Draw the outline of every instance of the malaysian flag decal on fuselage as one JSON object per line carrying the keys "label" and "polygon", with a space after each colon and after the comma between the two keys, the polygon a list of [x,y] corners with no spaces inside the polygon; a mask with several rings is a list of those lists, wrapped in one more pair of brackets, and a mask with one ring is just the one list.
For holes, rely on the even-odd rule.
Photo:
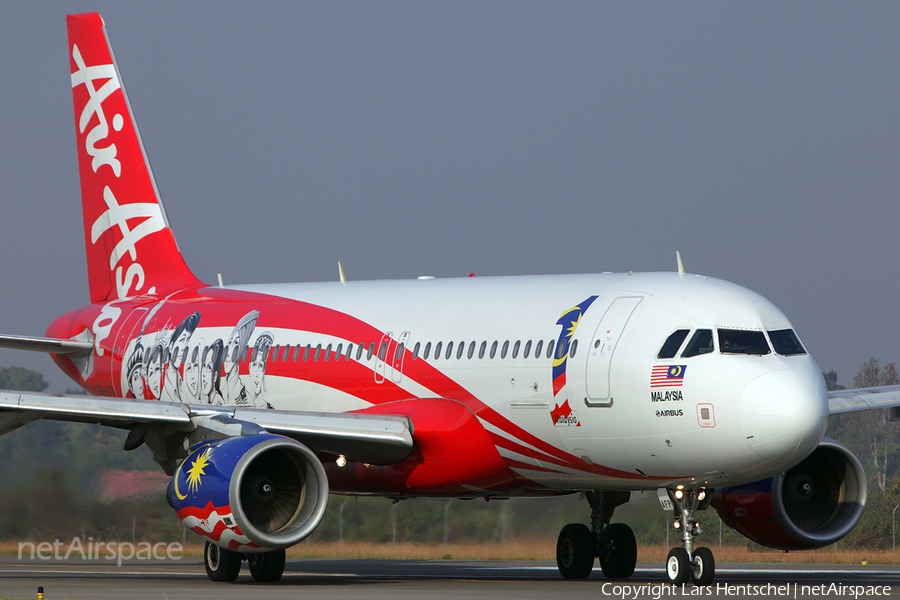
{"label": "malaysian flag decal on fuselage", "polygon": [[650,388],[671,387],[681,387],[682,385],[686,369],[686,365],[660,365],[652,367],[651,373],[650,384]]}

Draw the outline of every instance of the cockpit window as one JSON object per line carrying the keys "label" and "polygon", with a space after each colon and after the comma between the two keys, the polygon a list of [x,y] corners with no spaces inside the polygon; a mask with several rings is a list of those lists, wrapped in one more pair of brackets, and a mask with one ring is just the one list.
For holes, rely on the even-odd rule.
{"label": "cockpit window", "polygon": [[776,353],[786,356],[807,354],[795,333],[792,329],[783,329],[785,330],[768,331],[768,334]]}
{"label": "cockpit window", "polygon": [[675,357],[679,348],[689,333],[689,329],[680,329],[671,334],[666,340],[658,354],[658,359],[667,359]]}
{"label": "cockpit window", "polygon": [[760,355],[770,354],[771,350],[762,331],[754,330],[718,329],[719,348],[722,353],[733,354]]}
{"label": "cockpit window", "polygon": [[708,329],[698,329],[691,338],[682,354],[684,358],[696,356],[702,354],[713,352],[713,340],[712,331]]}

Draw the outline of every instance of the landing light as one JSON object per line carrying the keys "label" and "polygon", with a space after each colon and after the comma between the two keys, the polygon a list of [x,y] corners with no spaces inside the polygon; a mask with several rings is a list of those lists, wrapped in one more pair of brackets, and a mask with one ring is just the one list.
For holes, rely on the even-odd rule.
{"label": "landing light", "polygon": [[336,464],[338,467],[342,467],[346,466],[347,462],[347,460],[344,455],[340,455],[336,460]]}
{"label": "landing light", "polygon": [[701,501],[706,497],[705,491],[701,490],[698,494],[698,500]]}
{"label": "landing light", "polygon": [[684,494],[683,495],[683,491],[681,489],[677,489],[674,494],[677,500],[678,499],[682,499]]}
{"label": "landing light", "polygon": [[679,521],[677,519],[675,522],[674,520],[673,526],[675,529],[679,529],[681,525]]}

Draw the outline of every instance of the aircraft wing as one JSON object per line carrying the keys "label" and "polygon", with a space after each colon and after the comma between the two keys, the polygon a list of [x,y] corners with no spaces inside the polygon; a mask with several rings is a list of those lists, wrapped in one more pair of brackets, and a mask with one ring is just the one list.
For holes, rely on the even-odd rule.
{"label": "aircraft wing", "polygon": [[0,435],[39,419],[93,423],[130,430],[160,426],[187,432],[212,427],[224,437],[243,434],[257,426],[267,431],[296,439],[317,453],[343,455],[349,459],[374,464],[390,464],[407,458],[413,446],[411,421],[404,415],[376,415],[353,413],[328,413],[294,412],[222,406],[190,405],[157,401],[121,399],[84,395],[57,395],[0,390]]}
{"label": "aircraft wing", "polygon": [[[875,409],[880,409],[900,407],[900,385],[886,386],[832,391],[828,392],[829,402],[829,414],[833,415]],[[893,413],[890,418],[894,419]]]}

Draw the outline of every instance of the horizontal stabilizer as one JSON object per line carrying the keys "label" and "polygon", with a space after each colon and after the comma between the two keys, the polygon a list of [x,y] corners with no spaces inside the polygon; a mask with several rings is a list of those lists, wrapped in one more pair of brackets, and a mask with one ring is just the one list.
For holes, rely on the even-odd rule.
{"label": "horizontal stabilizer", "polygon": [[29,351],[42,352],[61,355],[69,355],[88,354],[94,349],[91,342],[68,339],[61,339],[7,335],[0,335],[0,348]]}

